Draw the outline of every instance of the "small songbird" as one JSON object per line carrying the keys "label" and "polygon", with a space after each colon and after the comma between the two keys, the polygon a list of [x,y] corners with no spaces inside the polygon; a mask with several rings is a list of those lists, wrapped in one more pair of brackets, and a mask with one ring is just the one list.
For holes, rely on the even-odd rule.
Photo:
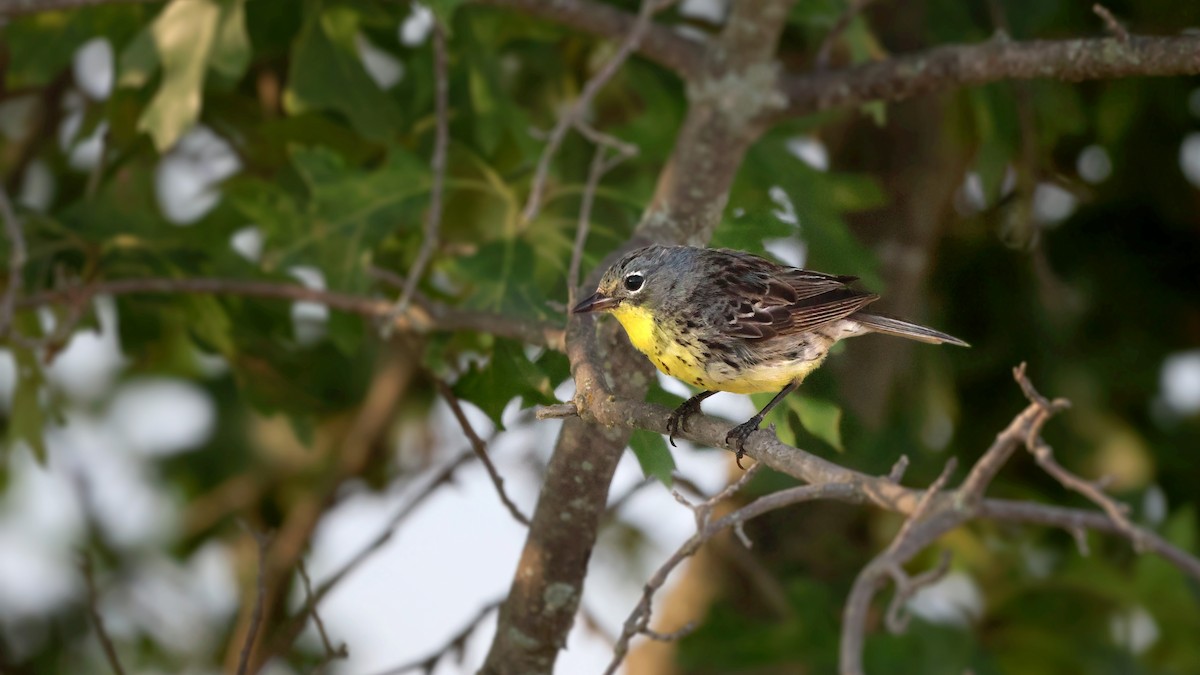
{"label": "small songbird", "polygon": [[736,448],[739,467],[746,438],[759,428],[764,416],[824,361],[832,345],[841,339],[876,332],[936,344],[970,345],[952,336],[917,324],[861,311],[880,296],[850,287],[857,277],[831,275],[782,265],[738,250],[653,245],[630,252],[605,272],[595,293],[572,308],[572,313],[607,311],[618,319],[633,345],[647,356],[660,371],[703,390],[673,411],[667,424],[671,441],[706,398],[721,391],[745,394],[772,391],[779,393],[758,413],[729,432],[725,440]]}

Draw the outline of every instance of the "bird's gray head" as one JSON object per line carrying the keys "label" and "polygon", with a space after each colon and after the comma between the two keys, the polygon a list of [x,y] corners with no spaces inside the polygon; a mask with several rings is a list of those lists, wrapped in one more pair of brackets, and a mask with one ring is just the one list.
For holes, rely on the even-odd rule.
{"label": "bird's gray head", "polygon": [[598,285],[597,292],[572,309],[572,313],[610,311],[621,305],[660,307],[680,293],[680,283],[687,271],[689,258],[694,249],[683,246],[653,245],[630,252],[606,271]]}

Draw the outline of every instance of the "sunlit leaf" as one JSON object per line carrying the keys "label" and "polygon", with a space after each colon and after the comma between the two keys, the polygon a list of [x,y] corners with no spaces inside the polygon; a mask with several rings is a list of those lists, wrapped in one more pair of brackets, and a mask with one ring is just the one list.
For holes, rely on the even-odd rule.
{"label": "sunlit leaf", "polygon": [[789,407],[796,412],[802,424],[807,431],[827,443],[839,452],[844,452],[841,434],[842,411],[840,407],[831,402],[809,396],[789,396],[788,401]]}
{"label": "sunlit leaf", "polygon": [[162,82],[155,96],[140,118],[138,128],[149,133],[160,151],[170,148],[182,134],[194,124],[199,116],[203,98],[201,94],[210,51],[221,19],[222,7],[216,0],[172,0],[155,21],[152,32],[163,70]]}

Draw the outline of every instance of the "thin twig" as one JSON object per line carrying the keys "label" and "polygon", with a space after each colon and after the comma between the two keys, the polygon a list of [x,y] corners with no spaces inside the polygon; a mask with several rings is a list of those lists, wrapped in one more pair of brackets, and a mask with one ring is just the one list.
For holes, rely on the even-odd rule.
{"label": "thin twig", "polygon": [[300,613],[301,618],[312,610],[333,588],[362,564],[389,541],[402,523],[430,496],[438,489],[451,481],[456,470],[476,456],[472,451],[462,453],[445,465],[415,494],[398,509],[376,536],[351,559],[324,581],[320,585]]}
{"label": "thin twig", "polygon": [[649,638],[661,642],[675,642],[691,634],[698,626],[697,622],[693,620],[688,622],[682,627],[673,632],[667,633],[658,632],[646,627],[641,628],[639,632]]}
{"label": "thin twig", "polygon": [[579,277],[582,256],[590,225],[591,215],[595,193],[602,175],[608,146],[598,144],[595,149],[583,195],[575,239],[567,277],[568,293],[568,307],[574,307],[577,299],[577,289],[580,282]]}
{"label": "thin twig", "polygon": [[456,419],[459,423],[468,439],[474,452],[486,469],[500,499],[515,520],[528,528],[530,522],[528,517],[523,514],[517,506],[509,497],[504,487],[504,481],[496,469],[488,453],[486,445],[483,440],[479,438],[467,419],[456,396],[450,386],[439,378],[433,378],[436,386],[449,405]]}
{"label": "thin twig", "polygon": [[324,650],[324,656],[316,671],[317,673],[321,672],[328,663],[337,659],[343,659],[348,657],[348,650],[345,642],[335,648],[332,644],[317,609],[317,603],[311,601],[314,596],[310,577],[309,577],[304,560],[300,558],[297,563],[297,570],[301,578],[305,595],[305,605],[308,609],[308,614],[312,617],[319,634]]}
{"label": "thin twig", "polygon": [[1144,532],[1134,525],[1128,518],[1129,509],[1128,505],[1117,501],[1105,494],[1099,485],[1077,476],[1063,467],[1055,460],[1051,447],[1039,438],[1036,443],[1029,448],[1039,466],[1065,487],[1078,493],[1102,508],[1119,530],[1129,538],[1137,552],[1143,552],[1146,547]]}
{"label": "thin twig", "polygon": [[7,288],[0,300],[0,337],[7,336],[10,330],[15,330],[13,323],[18,298],[22,292],[24,267],[27,260],[27,251],[22,227],[6,190],[0,184],[0,214],[3,218],[5,230],[10,246]]}
{"label": "thin twig", "polygon": [[851,2],[836,20],[824,39],[815,58],[815,70],[825,70],[829,67],[833,49],[838,39],[855,17],[875,0],[851,0]]}
{"label": "thin twig", "polygon": [[[799,503],[839,496],[843,498],[855,489],[853,485],[845,484],[806,485],[788,489],[758,498],[749,504],[715,521],[709,521],[705,513],[710,514],[715,506],[746,483],[744,475],[719,494],[697,505],[687,504],[697,515],[697,532],[682,544],[653,574],[644,586],[642,596],[624,623],[622,632],[613,646],[613,657],[605,671],[605,675],[612,675],[620,666],[628,652],[630,642],[638,635],[646,635],[655,639],[674,637],[678,632],[688,630],[688,625],[672,634],[663,634],[648,630],[653,597],[662,587],[672,572],[688,558],[695,554],[703,544],[727,528],[736,527],[749,520],[774,510]],[[757,471],[761,464],[755,464],[746,473]]]}
{"label": "thin twig", "polygon": [[636,50],[650,25],[654,14],[672,4],[673,0],[642,0],[636,21],[614,54],[585,84],[579,96],[559,117],[546,142],[534,173],[529,195],[521,216],[522,222],[528,223],[535,218],[540,209],[550,164],[570,129],[577,126],[583,114],[597,94],[614,75],[630,54]]}
{"label": "thin twig", "polygon": [[379,532],[349,560],[327,578],[306,598],[303,606],[288,620],[283,628],[278,630],[268,653],[280,654],[287,650],[302,629],[308,617],[325,597],[341,582],[368,560],[392,539],[399,527],[433,494],[441,487],[451,482],[457,469],[476,457],[473,451],[464,451],[443,466],[393,514]]}
{"label": "thin twig", "polygon": [[902,455],[894,464],[887,477],[889,481],[895,484],[899,484],[908,468],[910,461],[907,455]]}
{"label": "thin twig", "polygon": [[889,631],[895,634],[903,633],[907,627],[910,616],[903,611],[906,603],[916,595],[918,591],[942,579],[948,570],[952,555],[949,550],[943,550],[937,566],[920,574],[911,577],[905,573],[902,568],[896,567],[891,570],[892,579],[896,585],[896,591],[889,605],[886,615],[885,622]]}
{"label": "thin twig", "polygon": [[1130,42],[1130,35],[1128,31],[1115,17],[1107,8],[1097,2],[1092,8],[1094,13],[1100,17],[1104,22],[1106,27],[1113,36],[1122,43],[1127,44]]}
{"label": "thin twig", "polygon": [[99,641],[111,668],[116,675],[124,675],[124,670],[112,641],[106,630],[103,619],[99,609],[99,599],[91,556],[85,552],[81,552],[79,558],[79,566],[86,585],[88,611]]}
{"label": "thin twig", "polygon": [[474,618],[473,618],[442,647],[426,656],[381,672],[376,675],[398,675],[415,670],[419,670],[425,673],[432,673],[442,659],[449,653],[453,652],[461,655],[466,645],[466,641],[479,625],[495,610],[500,606],[503,600],[495,600],[483,606]]}
{"label": "thin twig", "polygon": [[256,589],[251,621],[247,630],[241,650],[238,662],[237,675],[246,675],[261,625],[263,618],[265,601],[267,592],[266,585],[267,550],[270,542],[270,536],[256,531],[244,521],[238,521],[255,542],[257,551]]}
{"label": "thin twig", "polygon": [[957,466],[957,458],[952,456],[947,461],[941,473],[924,493],[911,513],[901,527],[888,550],[894,552],[901,549],[905,541],[909,536],[913,526],[924,518],[932,505],[934,499],[940,492]]}
{"label": "thin twig", "polygon": [[445,177],[449,140],[449,85],[448,62],[445,31],[438,22],[434,21],[432,32],[432,43],[434,59],[435,111],[436,128],[433,154],[431,162],[432,178],[429,209],[426,215],[422,245],[405,282],[401,295],[386,317],[383,329],[386,337],[394,328],[396,319],[406,311],[424,271],[438,245],[439,233],[443,210]]}

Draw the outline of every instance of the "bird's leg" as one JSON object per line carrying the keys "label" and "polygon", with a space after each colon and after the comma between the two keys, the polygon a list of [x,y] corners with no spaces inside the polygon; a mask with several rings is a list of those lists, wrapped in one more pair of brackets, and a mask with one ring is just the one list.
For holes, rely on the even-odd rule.
{"label": "bird's leg", "polygon": [[689,417],[701,411],[701,402],[716,393],[715,391],[705,391],[690,398],[673,411],[669,417],[667,423],[670,444],[674,447],[675,445],[673,438],[680,430],[687,431],[687,421]]}
{"label": "bird's leg", "polygon": [[795,390],[799,386],[799,381],[793,381],[786,386],[759,412],[746,422],[731,429],[726,436],[726,444],[732,443],[736,453],[736,461],[739,468],[744,468],[740,463],[741,458],[745,455],[744,445],[745,441],[752,433],[756,431],[764,418],[783,398]]}

